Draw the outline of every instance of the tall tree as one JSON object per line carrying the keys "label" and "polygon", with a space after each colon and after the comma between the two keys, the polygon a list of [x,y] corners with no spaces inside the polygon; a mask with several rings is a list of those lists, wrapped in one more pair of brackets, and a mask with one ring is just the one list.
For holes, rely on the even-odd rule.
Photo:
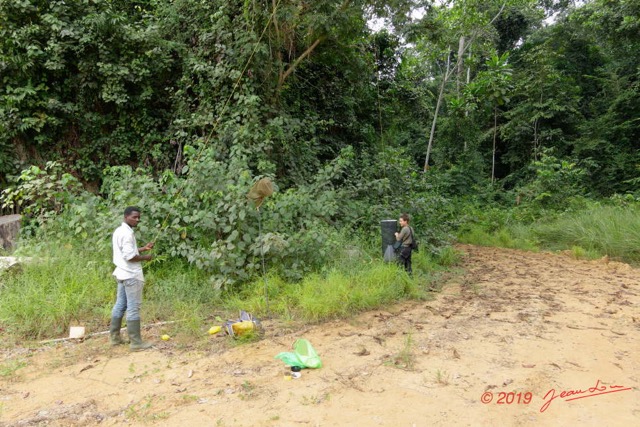
{"label": "tall tree", "polygon": [[486,61],[486,70],[481,71],[467,88],[467,92],[475,102],[487,105],[493,113],[491,176],[491,182],[495,182],[496,152],[496,148],[498,133],[498,124],[499,108],[509,102],[512,88],[511,81],[512,70],[508,62],[508,52],[499,56],[495,54]]}
{"label": "tall tree", "polygon": [[540,44],[527,44],[512,56],[512,63],[515,70],[514,79],[514,88],[511,105],[505,114],[506,122],[502,125],[501,134],[508,147],[501,159],[513,172],[524,167],[532,161],[538,161],[543,148],[556,148],[558,153],[567,153],[567,142],[575,137],[576,126],[583,118],[579,110],[580,89],[571,76],[556,67],[565,61],[562,55],[550,45],[544,42]]}
{"label": "tall tree", "polygon": [[424,166],[424,171],[428,170],[430,157],[433,144],[438,117],[445,94],[445,89],[451,77],[455,74],[460,75],[465,55],[478,38],[491,32],[493,23],[500,15],[506,6],[506,2],[502,2],[497,8],[493,8],[485,2],[481,5],[474,0],[449,3],[439,9],[439,19],[444,22],[443,27],[448,29],[449,35],[455,35],[458,47],[456,56],[452,59],[451,45],[447,44],[445,49],[446,57],[440,78],[440,82],[427,145]]}

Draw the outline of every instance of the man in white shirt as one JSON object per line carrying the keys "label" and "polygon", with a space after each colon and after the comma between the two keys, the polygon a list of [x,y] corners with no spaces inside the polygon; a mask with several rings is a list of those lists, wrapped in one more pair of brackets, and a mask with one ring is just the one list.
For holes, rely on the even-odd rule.
{"label": "man in white shirt", "polygon": [[112,311],[110,334],[110,341],[112,345],[125,344],[120,335],[122,320],[126,312],[127,330],[130,340],[130,350],[135,351],[151,348],[153,344],[142,341],[140,330],[140,308],[144,283],[144,278],[141,261],[148,261],[152,259],[152,255],[143,255],[139,253],[151,250],[154,245],[153,241],[138,249],[133,229],[140,223],[140,209],[134,206],[128,206],[124,212],[124,221],[114,232],[112,237],[113,261],[116,267],[113,274],[118,284],[116,301]]}

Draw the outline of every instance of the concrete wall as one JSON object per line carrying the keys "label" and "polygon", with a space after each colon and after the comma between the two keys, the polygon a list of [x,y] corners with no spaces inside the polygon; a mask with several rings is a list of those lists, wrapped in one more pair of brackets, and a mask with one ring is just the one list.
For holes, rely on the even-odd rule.
{"label": "concrete wall", "polygon": [[21,219],[21,215],[9,215],[5,216],[0,216],[0,244],[5,251],[10,251],[14,248],[18,238],[20,229]]}

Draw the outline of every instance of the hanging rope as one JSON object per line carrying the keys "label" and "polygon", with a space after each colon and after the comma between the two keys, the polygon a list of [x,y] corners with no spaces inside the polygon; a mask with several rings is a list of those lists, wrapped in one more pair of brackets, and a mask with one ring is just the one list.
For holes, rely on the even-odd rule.
{"label": "hanging rope", "polygon": [[267,314],[269,314],[268,283],[266,273],[265,259],[264,246],[261,221],[261,212],[260,207],[264,201],[265,198],[273,194],[274,190],[273,185],[270,179],[265,177],[256,182],[252,187],[246,196],[256,205],[256,209],[258,213],[259,237],[261,246],[260,250],[261,254],[262,271],[264,282],[264,294]]}
{"label": "hanging rope", "polygon": [[267,316],[270,312],[269,306],[268,289],[268,283],[266,274],[265,259],[265,255],[263,247],[262,237],[261,214],[259,207],[257,207],[258,214],[259,234],[261,241],[261,248],[260,253],[261,251],[262,270],[264,283],[264,294],[265,300],[266,310]]}

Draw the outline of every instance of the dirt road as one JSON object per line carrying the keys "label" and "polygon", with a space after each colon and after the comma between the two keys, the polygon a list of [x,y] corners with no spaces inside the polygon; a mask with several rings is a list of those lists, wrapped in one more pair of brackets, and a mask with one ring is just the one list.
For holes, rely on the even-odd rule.
{"label": "dirt road", "polygon": [[[169,426],[548,426],[569,425],[640,426],[640,271],[617,262],[575,260],[566,255],[523,252],[503,249],[463,246],[465,275],[452,279],[432,301],[405,303],[366,313],[342,322],[332,322],[286,333],[278,326],[265,321],[266,337],[259,342],[223,350],[214,344],[225,337],[212,338],[211,348],[194,350],[173,341],[160,342],[157,350],[131,354],[124,348],[110,349],[105,336],[86,340],[83,344],[64,344],[45,351],[13,352],[2,363],[26,363],[11,382],[0,383],[0,426],[150,425]],[[321,356],[324,366],[318,370],[303,370],[299,380],[284,376],[284,365],[273,356],[285,350],[300,336],[309,339]]]}

